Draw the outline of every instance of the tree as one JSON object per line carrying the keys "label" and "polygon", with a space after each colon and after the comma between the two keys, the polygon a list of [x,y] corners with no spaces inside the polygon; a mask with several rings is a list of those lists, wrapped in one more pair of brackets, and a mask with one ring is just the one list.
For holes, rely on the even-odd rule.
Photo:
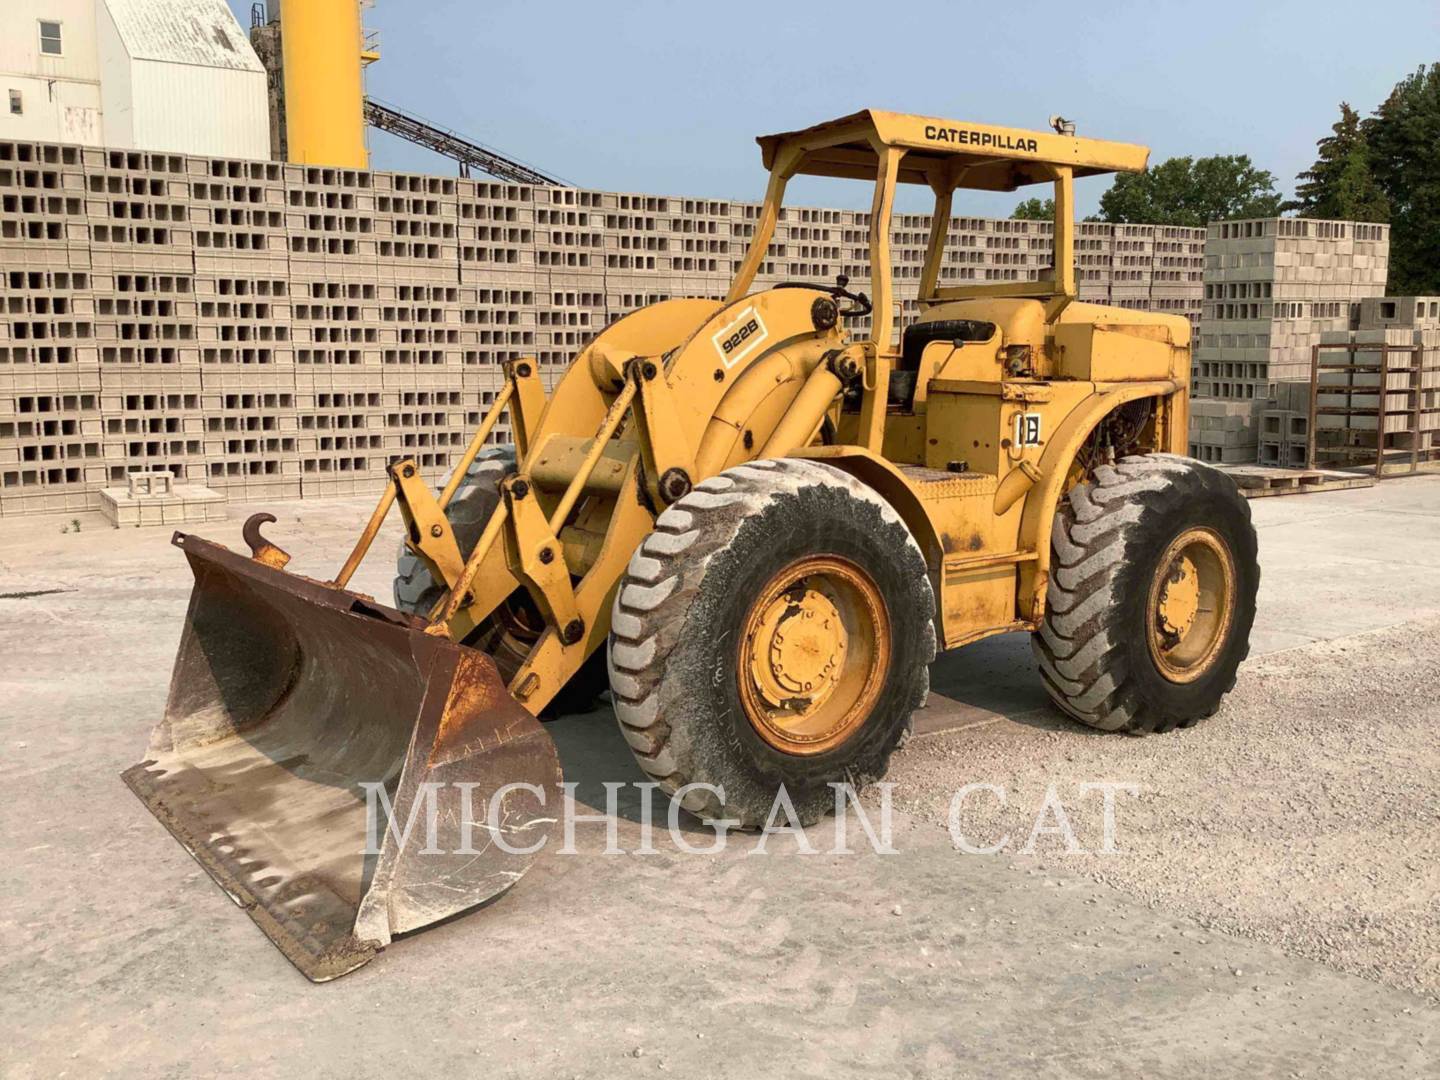
{"label": "tree", "polygon": [[1393,295],[1434,295],[1440,292],[1440,63],[1435,63],[1402,80],[1363,127],[1371,154],[1371,166],[1378,184],[1390,201],[1392,222],[1388,292]]}
{"label": "tree", "polygon": [[1054,198],[1047,198],[1043,200],[1036,198],[1030,198],[1018,203],[1011,215],[1011,220],[1033,220],[1054,221]]}
{"label": "tree", "polygon": [[1390,215],[1389,201],[1372,172],[1370,146],[1359,115],[1348,103],[1341,102],[1341,119],[1332,126],[1332,134],[1318,141],[1318,157],[1311,169],[1298,175],[1297,198],[1281,207],[1286,211],[1294,211],[1305,217],[1372,222],[1387,222]]}
{"label": "tree", "polygon": [[1147,223],[1202,227],[1212,220],[1277,216],[1282,198],[1275,190],[1273,174],[1255,167],[1247,154],[1200,158],[1176,157],[1138,173],[1119,174],[1100,200],[1100,220],[1116,223]]}

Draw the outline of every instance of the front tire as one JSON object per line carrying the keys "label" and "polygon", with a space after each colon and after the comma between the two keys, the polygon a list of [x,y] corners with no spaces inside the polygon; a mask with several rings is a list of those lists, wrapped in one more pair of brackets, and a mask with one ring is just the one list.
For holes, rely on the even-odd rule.
{"label": "front tire", "polygon": [[616,594],[609,651],[610,682],[620,728],[642,769],[670,795],[693,783],[723,788],[723,802],[707,789],[691,788],[680,803],[706,820],[725,819],[753,829],[766,823],[782,784],[801,823],[818,822],[836,801],[830,783],[846,781],[858,788],[884,775],[891,755],[912,730],[912,715],[928,694],[928,665],[935,653],[934,601],[924,558],[903,522],[880,496],[840,470],[817,462],[788,459],[754,461],[709,478],[664,511],[634,556]]}
{"label": "front tire", "polygon": [[[463,557],[468,558],[500,500],[499,483],[516,471],[516,453],[513,444],[483,448],[471,464],[445,512]],[[398,552],[393,589],[395,608],[410,614],[426,617],[444,593],[444,584],[435,579],[427,564],[402,543]]]}
{"label": "front tire", "polygon": [[1187,727],[1213,714],[1234,684],[1238,667],[1247,655],[1259,580],[1256,536],[1246,502],[1229,476],[1189,458],[1149,453],[1096,469],[1094,482],[1077,486],[1057,513],[1052,532],[1052,566],[1044,622],[1032,641],[1048,693],[1060,710],[1092,728],[1141,734]]}

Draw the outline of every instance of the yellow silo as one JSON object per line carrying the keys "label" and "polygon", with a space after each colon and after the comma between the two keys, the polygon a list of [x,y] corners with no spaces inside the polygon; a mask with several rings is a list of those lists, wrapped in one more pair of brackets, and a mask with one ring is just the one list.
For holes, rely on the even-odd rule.
{"label": "yellow silo", "polygon": [[286,135],[289,160],[294,163],[359,168],[368,168],[363,101],[361,21],[358,0],[284,0],[280,10],[283,59]]}

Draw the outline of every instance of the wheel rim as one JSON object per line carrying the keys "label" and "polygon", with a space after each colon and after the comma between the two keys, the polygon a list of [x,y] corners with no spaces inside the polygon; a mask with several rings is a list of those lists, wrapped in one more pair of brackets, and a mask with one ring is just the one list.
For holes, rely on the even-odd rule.
{"label": "wheel rim", "polygon": [[1147,608],[1147,637],[1152,657],[1163,676],[1174,683],[1189,683],[1203,676],[1216,663],[1233,623],[1236,572],[1234,558],[1224,540],[1210,528],[1198,527],[1185,530],[1171,542],[1158,562],[1149,592]]}
{"label": "wheel rim", "polygon": [[737,672],[742,706],[749,722],[764,742],[786,754],[807,755],[822,753],[842,743],[866,721],[881,693],[890,663],[890,616],[879,590],[868,574],[844,558],[828,556],[799,559],[774,575],[748,610],[740,643]]}

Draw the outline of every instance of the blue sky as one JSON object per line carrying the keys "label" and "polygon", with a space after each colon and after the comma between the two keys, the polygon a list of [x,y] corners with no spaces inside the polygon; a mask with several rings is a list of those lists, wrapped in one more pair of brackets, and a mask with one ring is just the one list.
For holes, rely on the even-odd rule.
{"label": "blue sky", "polygon": [[[368,71],[368,92],[585,187],[758,200],[765,182],[753,137],[872,107],[1036,128],[1057,112],[1077,121],[1081,134],[1148,144],[1153,163],[1175,155],[1247,153],[1288,192],[1346,99],[1367,114],[1402,76],[1440,57],[1440,4],[1433,0],[1356,3],[1352,0],[1071,3],[858,2],[573,2],[569,0],[378,0],[365,22],[383,34],[383,59]],[[373,167],[451,173],[453,163],[391,137],[374,134]],[[861,205],[869,198],[858,185],[812,179],[795,185],[791,202]],[[971,194],[955,213],[1006,214],[1016,196]],[[1109,181],[1094,178],[1077,185],[1080,213],[1090,213]],[[249,0],[230,0],[243,24],[249,26]]]}

